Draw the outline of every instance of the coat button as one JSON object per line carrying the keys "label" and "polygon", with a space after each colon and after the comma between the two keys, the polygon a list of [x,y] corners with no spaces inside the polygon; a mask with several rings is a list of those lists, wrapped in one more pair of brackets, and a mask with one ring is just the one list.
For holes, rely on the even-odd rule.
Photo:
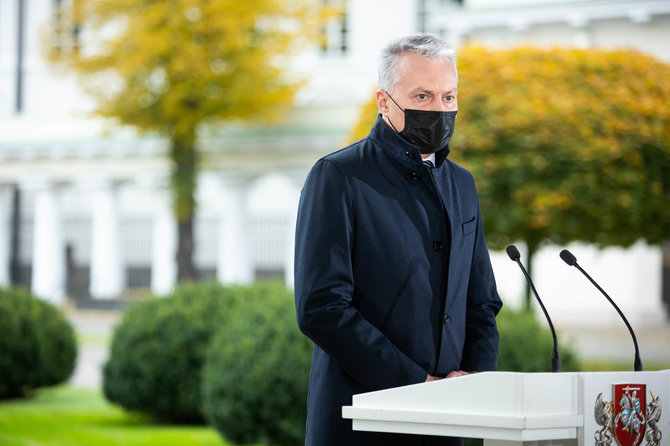
{"label": "coat button", "polygon": [[410,175],[410,177],[413,181],[417,182],[420,181],[422,175],[420,173],[416,172],[412,172]]}
{"label": "coat button", "polygon": [[433,247],[435,251],[440,251],[443,247],[443,242],[438,240],[434,242]]}
{"label": "coat button", "polygon": [[413,159],[415,159],[415,155],[414,154],[410,152],[406,152],[405,154],[408,158]]}
{"label": "coat button", "polygon": [[450,319],[450,318],[449,314],[445,314],[443,318],[443,324],[445,325],[449,323]]}

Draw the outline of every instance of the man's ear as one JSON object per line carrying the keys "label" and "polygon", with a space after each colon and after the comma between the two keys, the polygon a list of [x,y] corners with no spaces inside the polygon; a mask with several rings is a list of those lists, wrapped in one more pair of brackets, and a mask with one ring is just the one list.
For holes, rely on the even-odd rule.
{"label": "man's ear", "polygon": [[385,91],[379,88],[376,92],[376,96],[379,112],[384,116],[388,115],[389,110],[388,107],[388,102],[385,93]]}

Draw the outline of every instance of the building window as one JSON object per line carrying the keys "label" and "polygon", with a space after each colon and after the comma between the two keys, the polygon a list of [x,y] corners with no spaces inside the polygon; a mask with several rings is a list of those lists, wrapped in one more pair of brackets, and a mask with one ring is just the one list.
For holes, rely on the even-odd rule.
{"label": "building window", "polygon": [[73,4],[75,0],[53,0],[52,17],[52,45],[63,50],[77,50],[80,46],[80,37],[81,31],[80,24],[76,23],[73,12]]}
{"label": "building window", "polygon": [[339,14],[323,27],[323,37],[321,49],[324,54],[330,54],[334,55],[339,54],[343,55],[347,53],[348,49],[347,5],[346,0],[323,0],[326,7],[335,7],[339,8]]}

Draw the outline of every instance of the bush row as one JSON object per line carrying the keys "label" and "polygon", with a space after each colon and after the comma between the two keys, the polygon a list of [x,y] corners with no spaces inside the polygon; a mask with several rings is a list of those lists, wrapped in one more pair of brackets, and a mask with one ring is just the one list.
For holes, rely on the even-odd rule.
{"label": "bush row", "polygon": [[[292,292],[280,284],[258,284],[246,287],[224,287],[216,283],[182,285],[170,296],[141,302],[128,309],[114,333],[109,359],[103,370],[103,389],[107,398],[127,409],[141,411],[169,421],[186,422],[208,422],[226,438],[236,443],[261,443],[275,445],[296,445],[304,441],[307,390],[311,357],[311,343],[297,329]],[[550,371],[552,342],[550,333],[536,319],[532,313],[505,308],[498,317],[501,336],[499,369],[518,371]],[[563,371],[576,370],[577,362],[574,353],[561,345]]]}
{"label": "bush row", "polygon": [[33,389],[45,386],[50,386],[67,381],[74,369],[77,353],[77,346],[73,328],[64,316],[54,305],[36,297],[26,290],[19,288],[0,288],[0,398],[10,398],[27,396]]}
{"label": "bush row", "polygon": [[127,409],[141,411],[169,421],[186,422],[201,422],[205,419],[225,437],[238,443],[298,444],[304,436],[305,409],[308,377],[311,358],[311,343],[299,333],[296,325],[292,293],[281,284],[259,284],[247,287],[224,287],[215,283],[181,285],[172,296],[144,301],[129,308],[114,333],[109,358],[103,369],[103,391],[107,398]]}
{"label": "bush row", "polygon": [[296,445],[304,443],[307,392],[312,352],[312,344],[297,328],[292,292],[280,286],[272,288],[261,288],[261,292],[249,296],[241,310],[215,336],[209,349],[203,373],[203,409],[208,422],[232,442],[245,444],[259,442],[272,445]]}
{"label": "bush row", "polygon": [[[553,338],[546,322],[538,320],[537,316],[532,312],[527,310],[516,310],[505,306],[496,318],[500,334],[500,343],[498,367],[498,371],[535,372],[550,372],[553,347]],[[577,355],[571,345],[559,343],[559,351],[561,363],[561,371],[579,371],[579,363]]]}
{"label": "bush row", "polygon": [[188,285],[178,288],[172,296],[143,301],[126,310],[121,322],[114,330],[109,359],[103,368],[103,390],[106,398],[127,409],[145,412],[166,420],[182,422],[202,422],[200,391],[200,374],[209,342],[215,330],[226,323],[226,318],[236,305],[237,292],[211,283],[200,285]]}

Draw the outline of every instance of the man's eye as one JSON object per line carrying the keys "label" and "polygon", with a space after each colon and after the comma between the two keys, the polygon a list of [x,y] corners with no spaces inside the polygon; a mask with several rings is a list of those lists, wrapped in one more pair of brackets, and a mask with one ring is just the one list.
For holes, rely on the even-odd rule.
{"label": "man's eye", "polygon": [[426,94],[418,94],[417,97],[418,99],[423,101],[424,100],[428,97],[427,96]]}
{"label": "man's eye", "polygon": [[452,96],[446,96],[445,99],[445,101],[450,102],[454,100],[454,97]]}

